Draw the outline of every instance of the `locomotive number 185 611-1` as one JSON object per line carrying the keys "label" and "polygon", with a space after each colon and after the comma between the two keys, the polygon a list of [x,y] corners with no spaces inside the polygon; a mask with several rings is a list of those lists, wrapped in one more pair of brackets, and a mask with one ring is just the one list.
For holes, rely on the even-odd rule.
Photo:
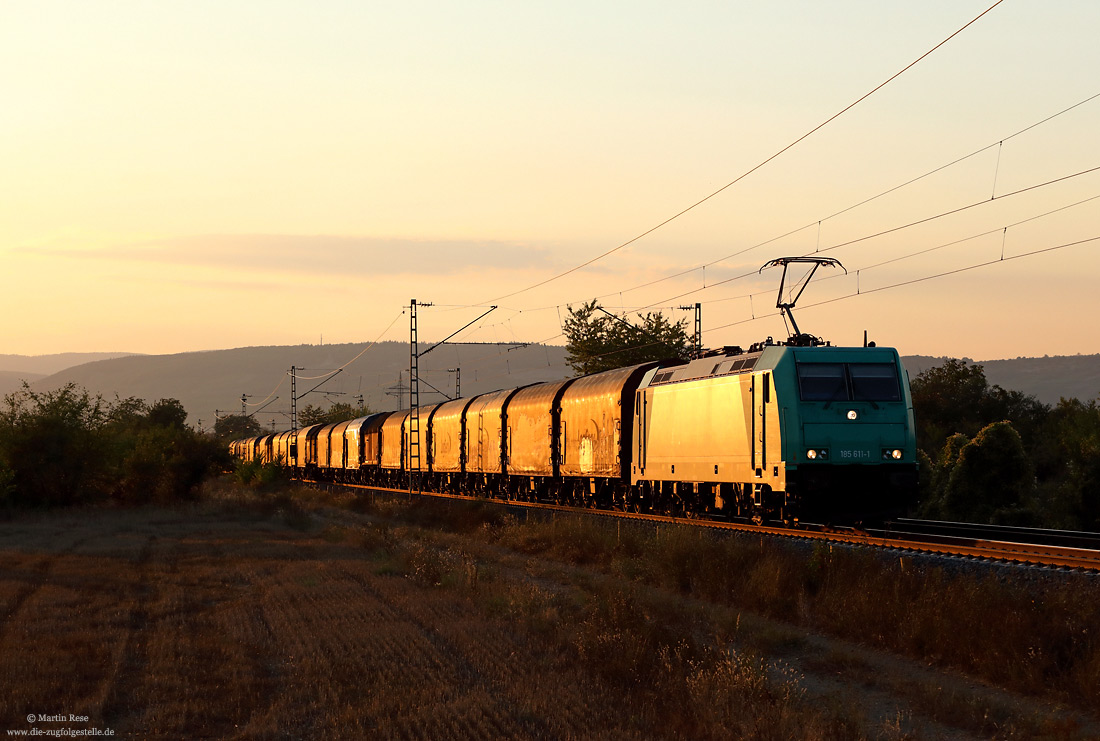
{"label": "locomotive number 185 611-1", "polygon": [[840,458],[845,459],[871,459],[872,455],[870,451],[864,450],[840,450]]}

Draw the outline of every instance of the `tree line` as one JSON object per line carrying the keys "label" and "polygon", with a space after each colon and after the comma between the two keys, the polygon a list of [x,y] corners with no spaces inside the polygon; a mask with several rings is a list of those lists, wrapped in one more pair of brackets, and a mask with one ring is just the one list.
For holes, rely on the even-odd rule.
{"label": "tree line", "polygon": [[151,404],[136,398],[105,400],[71,383],[54,391],[37,392],[24,385],[21,391],[6,396],[0,406],[0,506],[41,507],[108,502],[131,503],[164,502],[192,498],[206,476],[230,464],[225,444],[186,425],[186,411],[177,399],[161,399]]}
{"label": "tree line", "polygon": [[1042,527],[1100,530],[1100,407],[1097,400],[1061,399],[1057,405],[1045,405],[1032,396],[989,384],[982,366],[951,358],[940,366],[923,371],[911,384],[921,467],[921,517]]}

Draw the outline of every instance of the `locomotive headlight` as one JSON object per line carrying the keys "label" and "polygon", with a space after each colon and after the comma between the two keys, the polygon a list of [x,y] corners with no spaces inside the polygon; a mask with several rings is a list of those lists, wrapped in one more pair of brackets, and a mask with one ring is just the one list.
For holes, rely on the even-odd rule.
{"label": "locomotive headlight", "polygon": [[858,419],[858,412],[855,410],[849,410],[847,413],[847,418],[854,421],[854,420]]}
{"label": "locomotive headlight", "polygon": [[815,460],[818,455],[817,451],[813,449],[809,449],[806,454],[806,457],[810,460]]}
{"label": "locomotive headlight", "polygon": [[900,460],[903,456],[903,452],[899,449],[887,449],[883,451],[883,459],[886,460],[894,459],[895,460]]}

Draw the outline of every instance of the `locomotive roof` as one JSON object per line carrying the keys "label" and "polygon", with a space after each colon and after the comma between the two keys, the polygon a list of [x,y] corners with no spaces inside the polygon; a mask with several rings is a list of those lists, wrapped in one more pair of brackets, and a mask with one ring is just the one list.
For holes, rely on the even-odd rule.
{"label": "locomotive roof", "polygon": [[777,343],[754,347],[750,352],[741,352],[739,348],[731,348],[725,353],[713,353],[680,366],[657,368],[646,385],[653,386],[709,378],[750,373],[760,366],[762,358],[766,357],[762,369],[773,368],[783,354],[792,353],[800,360],[805,361],[812,357],[821,361],[851,361],[854,355],[865,362],[878,361],[895,361],[897,354],[895,349],[884,347],[842,347],[827,345],[820,345],[808,347],[793,346]]}
{"label": "locomotive roof", "polygon": [[749,373],[753,370],[763,353],[753,352],[700,358],[672,368],[658,368],[648,385],[653,386],[712,377]]}

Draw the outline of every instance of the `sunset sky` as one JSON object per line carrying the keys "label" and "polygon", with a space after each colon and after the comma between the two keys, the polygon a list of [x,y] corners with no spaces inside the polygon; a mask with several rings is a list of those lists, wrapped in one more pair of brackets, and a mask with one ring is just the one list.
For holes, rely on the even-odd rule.
{"label": "sunset sky", "polygon": [[[990,6],[994,0],[783,2],[401,2],[20,2],[0,3],[0,247],[4,263],[0,352],[28,354],[86,351],[165,353],[254,345],[408,340],[408,299],[437,304],[419,314],[422,338],[439,340],[496,303],[501,307],[462,335],[467,341],[563,341],[559,333],[566,307],[597,297],[611,310],[689,316],[673,306],[703,302],[704,345],[713,347],[787,336],[774,305],[779,272],[755,273],[769,259],[818,251],[842,261],[849,274],[822,270],[795,310],[801,329],[842,344],[860,344],[864,333],[905,353],[996,358],[1100,351],[1100,96],[1100,2],[1007,0],[873,96],[711,199],[598,262],[530,289],[644,233],[748,172],[892,76]],[[920,279],[993,261],[991,265],[929,280]]]}

